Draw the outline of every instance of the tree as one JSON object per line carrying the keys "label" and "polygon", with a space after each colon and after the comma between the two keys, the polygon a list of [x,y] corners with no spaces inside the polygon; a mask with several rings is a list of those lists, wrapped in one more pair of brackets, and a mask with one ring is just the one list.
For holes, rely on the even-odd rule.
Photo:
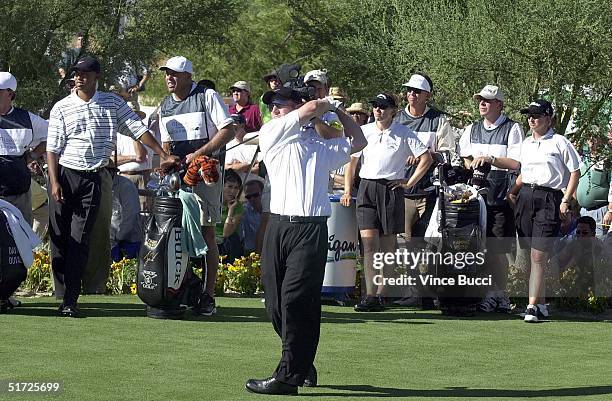
{"label": "tree", "polygon": [[[534,98],[545,96],[554,103],[559,117],[557,131],[563,133],[577,106],[578,136],[588,136],[590,126],[596,121],[610,121],[608,102],[612,93],[612,80],[609,73],[612,62],[612,3],[593,0],[561,0],[553,2],[532,2],[525,0],[504,0],[493,2],[482,0],[441,0],[425,2],[407,2],[402,0],[346,2],[338,0],[314,1],[306,3],[318,5],[319,13],[300,13],[302,31],[311,32],[317,27],[316,35],[325,38],[327,64],[355,99],[366,99],[383,89],[398,89],[414,71],[426,72],[434,81],[437,104],[451,114],[459,110],[477,110],[471,95],[488,83],[498,83],[507,94],[506,110],[512,115]],[[299,10],[307,7],[301,3],[293,8]]]}
{"label": "tree", "polygon": [[39,110],[46,114],[54,103],[65,94],[58,82],[57,63],[70,38],[78,31],[85,33],[82,53],[92,54],[100,59],[103,75],[101,82],[102,88],[106,88],[114,81],[127,62],[154,63],[161,55],[177,46],[207,42],[222,41],[224,34],[219,28],[237,10],[237,2],[233,0],[186,0],[179,2],[164,0],[94,0],[85,2],[78,0],[25,0],[4,0],[0,5],[0,11],[6,20],[29,22],[21,24],[0,24],[0,69],[11,71],[19,79],[18,103],[32,110]]}

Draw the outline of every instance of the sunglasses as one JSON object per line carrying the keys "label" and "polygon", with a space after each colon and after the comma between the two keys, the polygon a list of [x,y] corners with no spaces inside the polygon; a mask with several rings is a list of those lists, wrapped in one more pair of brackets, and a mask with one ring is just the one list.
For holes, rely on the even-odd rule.
{"label": "sunglasses", "polygon": [[543,114],[528,114],[528,119],[538,119],[543,117]]}
{"label": "sunglasses", "polygon": [[249,194],[245,195],[245,198],[250,200],[250,199],[254,198],[258,198],[261,194],[259,193],[255,193],[253,194]]}
{"label": "sunglasses", "polygon": [[389,108],[390,107],[389,105],[373,104],[373,108],[377,108],[381,110],[385,110]]}
{"label": "sunglasses", "polygon": [[245,91],[242,89],[236,88],[232,88],[231,92],[234,93],[240,93]]}
{"label": "sunglasses", "polygon": [[408,87],[407,89],[407,93],[413,92],[414,94],[418,94],[417,95],[422,93],[422,90],[417,88]]}

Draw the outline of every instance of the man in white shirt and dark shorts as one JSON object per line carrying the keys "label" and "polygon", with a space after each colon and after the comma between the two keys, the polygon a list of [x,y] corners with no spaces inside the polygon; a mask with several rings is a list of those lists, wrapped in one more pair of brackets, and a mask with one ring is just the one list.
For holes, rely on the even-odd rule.
{"label": "man in white shirt and dark shorts", "polygon": [[[264,161],[267,167],[272,191],[269,222],[266,230],[262,255],[262,271],[267,313],[271,319],[275,330],[282,340],[282,356],[273,376],[263,380],[249,379],[246,384],[246,389],[253,393],[296,395],[298,385],[316,386],[317,376],[313,364],[319,340],[321,312],[321,291],[325,268],[328,243],[327,218],[332,214],[327,189],[329,172],[349,161],[349,154],[361,150],[366,144],[361,130],[347,113],[337,109],[338,102],[325,98],[302,103],[302,94],[285,86],[278,90],[268,92],[262,97],[265,103],[272,106],[272,120],[261,128],[259,142]],[[336,111],[344,127],[345,135],[325,140],[311,126],[305,127],[313,118],[319,117],[330,110]]]}

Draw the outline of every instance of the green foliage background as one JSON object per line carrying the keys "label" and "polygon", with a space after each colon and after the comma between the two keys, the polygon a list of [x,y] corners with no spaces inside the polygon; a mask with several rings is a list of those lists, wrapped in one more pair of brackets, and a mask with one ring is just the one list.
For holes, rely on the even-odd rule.
{"label": "green foliage background", "polygon": [[[543,96],[554,102],[558,113],[558,132],[564,132],[573,115],[577,139],[606,134],[610,130],[612,83],[612,3],[595,0],[560,0],[553,2],[534,2],[527,0],[434,0],[427,2],[407,2],[403,0],[319,0],[289,1],[253,0],[248,2],[212,0],[186,0],[179,2],[164,0],[62,0],[4,0],[0,5],[0,12],[10,23],[0,24],[0,69],[12,71],[19,79],[18,104],[45,114],[62,95],[55,66],[77,30],[85,33],[85,51],[101,58],[104,72],[103,89],[110,85],[125,61],[141,61],[155,68],[171,55],[183,54],[194,61],[195,79],[212,78],[222,95],[235,80],[244,79],[251,82],[256,97],[264,90],[263,75],[282,62],[296,62],[302,65],[302,73],[312,68],[327,68],[333,83],[347,89],[351,101],[366,100],[381,90],[401,91],[401,85],[415,71],[429,74],[434,81],[436,105],[452,115],[460,111],[471,111],[477,119],[477,109],[470,97],[486,83],[498,83],[507,94],[506,111],[517,119],[517,111],[531,100]],[[157,72],[147,86],[144,103],[156,104],[165,93],[162,75]]]}

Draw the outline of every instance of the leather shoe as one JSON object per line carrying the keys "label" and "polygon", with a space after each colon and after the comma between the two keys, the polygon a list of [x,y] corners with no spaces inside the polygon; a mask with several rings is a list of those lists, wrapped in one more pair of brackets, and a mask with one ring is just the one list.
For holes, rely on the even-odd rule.
{"label": "leather shoe", "polygon": [[316,368],[312,365],[304,381],[303,385],[306,387],[316,387],[317,385],[318,376]]}
{"label": "leather shoe", "polygon": [[278,381],[275,377],[271,377],[261,380],[253,379],[249,379],[246,383],[245,387],[247,391],[260,394],[279,395],[297,395],[298,393],[297,386],[295,386]]}
{"label": "leather shoe", "polygon": [[65,317],[77,318],[80,317],[80,312],[77,306],[75,305],[69,305],[61,304],[58,310],[60,316]]}

